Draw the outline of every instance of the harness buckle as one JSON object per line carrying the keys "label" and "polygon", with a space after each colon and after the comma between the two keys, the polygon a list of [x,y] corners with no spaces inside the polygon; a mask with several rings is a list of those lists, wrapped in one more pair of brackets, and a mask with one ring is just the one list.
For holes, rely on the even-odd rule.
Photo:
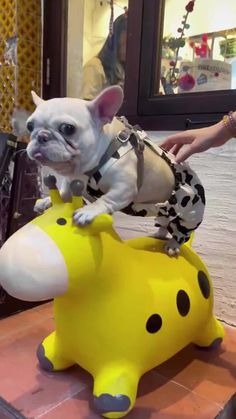
{"label": "harness buckle", "polygon": [[117,138],[121,143],[125,143],[129,141],[131,133],[131,132],[127,130],[123,130],[119,132],[117,136]]}

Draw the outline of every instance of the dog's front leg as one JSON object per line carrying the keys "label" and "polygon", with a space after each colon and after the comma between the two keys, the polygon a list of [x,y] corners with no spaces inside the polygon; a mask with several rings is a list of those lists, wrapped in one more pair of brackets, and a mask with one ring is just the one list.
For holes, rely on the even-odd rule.
{"label": "dog's front leg", "polygon": [[73,219],[74,223],[78,225],[84,225],[88,224],[98,215],[108,213],[106,214],[111,214],[124,208],[130,204],[137,193],[137,187],[135,181],[133,186],[128,181],[128,185],[123,182],[113,184],[112,188],[105,194],[94,202],[82,208],[75,211]]}
{"label": "dog's front leg", "polygon": [[[34,207],[34,211],[39,214],[41,214],[45,211],[52,206],[52,204],[50,196],[47,196],[47,197],[40,199],[37,200]],[[69,180],[65,178],[63,178],[59,192],[61,197],[64,202],[70,202],[71,200],[71,193]]]}

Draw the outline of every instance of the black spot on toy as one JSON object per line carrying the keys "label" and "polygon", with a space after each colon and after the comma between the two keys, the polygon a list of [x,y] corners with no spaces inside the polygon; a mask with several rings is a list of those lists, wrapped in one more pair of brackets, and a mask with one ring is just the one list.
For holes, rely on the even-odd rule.
{"label": "black spot on toy", "polygon": [[158,332],[161,329],[162,325],[162,320],[161,316],[157,314],[152,314],[154,315],[150,316],[146,324],[146,328],[148,332],[153,334],[154,333]]}
{"label": "black spot on toy", "polygon": [[188,295],[184,290],[180,290],[177,295],[177,301],[176,299],[177,305],[177,307],[180,315],[184,317],[189,313],[190,307],[190,300]]}
{"label": "black spot on toy", "polygon": [[209,298],[210,294],[210,284],[206,274],[202,271],[199,271],[198,274],[198,281],[200,289],[204,298],[207,299]]}
{"label": "black spot on toy", "polygon": [[62,226],[67,224],[67,223],[66,219],[62,218],[58,218],[56,222],[57,222],[57,224]]}

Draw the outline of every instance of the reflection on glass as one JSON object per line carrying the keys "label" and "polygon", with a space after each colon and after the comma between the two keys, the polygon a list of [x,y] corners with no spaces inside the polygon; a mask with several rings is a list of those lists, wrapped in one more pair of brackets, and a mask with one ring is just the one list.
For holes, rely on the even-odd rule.
{"label": "reflection on glass", "polygon": [[106,39],[98,53],[94,54],[85,64],[83,68],[81,98],[88,100],[91,100],[105,88],[110,85],[119,84],[122,88],[124,84],[125,72],[126,45],[127,33],[127,10],[124,11],[124,7],[119,7],[122,12],[113,22],[113,14],[114,12],[111,8],[111,16],[108,21],[106,27],[109,28],[109,20],[110,22],[110,30],[107,35]]}
{"label": "reflection on glass", "polygon": [[164,25],[161,56],[160,78],[156,83],[156,94],[169,94],[188,93],[206,91],[236,89],[236,26],[235,22],[236,8],[236,0],[227,0],[227,4],[221,0],[194,0],[190,1],[182,0],[165,0]]}
{"label": "reflection on glass", "polygon": [[89,100],[94,98],[103,88],[113,84],[118,84],[123,86],[124,82],[128,11],[128,0],[68,0],[67,68],[67,96],[85,98]]}

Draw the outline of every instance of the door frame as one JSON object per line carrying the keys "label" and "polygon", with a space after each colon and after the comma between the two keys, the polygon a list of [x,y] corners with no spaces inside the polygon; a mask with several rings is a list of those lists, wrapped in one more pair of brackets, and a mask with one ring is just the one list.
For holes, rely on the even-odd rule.
{"label": "door frame", "polygon": [[67,64],[67,40],[68,18],[68,0],[43,0],[43,27],[42,36],[43,40],[42,67],[42,98],[47,99],[66,96]]}

